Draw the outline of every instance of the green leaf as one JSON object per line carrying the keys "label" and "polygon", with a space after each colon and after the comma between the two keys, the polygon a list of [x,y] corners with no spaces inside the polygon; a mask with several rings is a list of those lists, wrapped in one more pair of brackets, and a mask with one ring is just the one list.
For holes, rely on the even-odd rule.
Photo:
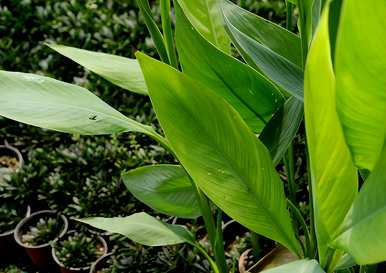
{"label": "green leaf", "polygon": [[137,60],[114,55],[91,51],[60,45],[47,44],[49,47],[61,54],[67,57],[116,85],[124,89],[132,91],[141,94],[147,94],[147,88],[144,80],[143,75]]}
{"label": "green leaf", "polygon": [[0,115],[17,121],[40,127],[68,133],[87,135],[112,134],[131,131],[144,133],[167,145],[165,139],[159,135],[149,126],[144,125],[126,117],[104,102],[88,90],[81,87],[46,77],[33,74],[14,72],[0,71]]}
{"label": "green leaf", "polygon": [[256,232],[281,243],[295,253],[299,254],[299,245],[295,237],[286,204],[282,183],[274,168],[268,151],[250,130],[238,113],[223,99],[186,75],[143,54],[138,53],[137,57],[141,65],[155,111],[177,157],[193,180],[212,201],[225,212],[237,221]]}
{"label": "green leaf", "polygon": [[379,161],[373,171],[365,182],[359,194],[355,200],[341,227],[335,235],[336,238],[334,244],[338,247],[343,249],[352,255],[358,264],[374,264],[386,260],[386,194],[386,142],[385,142]]}
{"label": "green leaf", "polygon": [[160,246],[173,245],[183,243],[193,243],[194,240],[192,235],[184,226],[167,224],[143,212],[124,217],[106,218],[101,217],[89,218],[77,220],[83,223],[88,224],[96,228],[113,233],[117,233],[125,236],[138,243],[149,246]]}
{"label": "green leaf", "polygon": [[325,273],[325,272],[315,260],[301,260],[293,262],[292,262],[285,265],[281,266],[271,269],[263,271],[263,273]]}
{"label": "green leaf", "polygon": [[327,251],[333,235],[342,222],[358,191],[358,182],[357,171],[352,162],[349,150],[345,142],[343,134],[336,109],[335,79],[332,66],[329,41],[328,16],[328,7],[326,6],[316,34],[310,49],[307,61],[305,75],[305,121],[310,162],[316,232],[318,244],[320,263],[325,267],[327,260]]}
{"label": "green leaf", "polygon": [[280,161],[295,137],[303,119],[303,102],[299,100],[294,97],[290,97],[284,104],[275,114],[265,127],[259,136],[259,138],[269,150],[273,161],[274,165],[277,165]]}
{"label": "green leaf", "polygon": [[219,4],[219,0],[176,0],[181,7],[184,13],[197,31],[207,40],[213,44],[220,49],[227,53],[231,53],[230,40],[227,34],[223,25],[223,21]]}
{"label": "green leaf", "polygon": [[386,1],[382,0],[369,1],[353,0],[346,0],[343,4],[341,17],[336,46],[335,63],[337,82],[337,109],[343,128],[346,141],[350,148],[354,162],[359,168],[373,170],[381,151],[383,143],[386,136],[386,32],[385,24],[386,10]]}
{"label": "green leaf", "polygon": [[302,62],[301,43],[299,37],[285,29],[275,24],[253,14],[226,0],[222,0],[222,10],[227,30],[233,42],[247,63],[261,71],[284,90],[302,100],[303,96],[303,72],[301,68]]}
{"label": "green leaf", "polygon": [[196,197],[196,193],[190,180],[183,168],[177,165],[156,165],[152,166],[141,167],[122,174],[122,178],[124,183],[128,189],[137,199],[154,209],[166,214],[183,218],[196,218],[201,215],[200,208]]}
{"label": "green leaf", "polygon": [[157,24],[154,19],[148,0],[136,0],[137,5],[141,12],[143,16],[145,23],[153,41],[158,53],[160,57],[163,62],[168,63],[169,59],[164,39],[161,32],[158,27]]}
{"label": "green leaf", "polygon": [[277,87],[272,84],[269,80],[249,66],[226,54],[204,39],[192,26],[181,10],[178,4],[175,5],[176,23],[176,38],[178,51],[183,72],[207,86],[210,89],[227,100],[240,114],[245,121],[253,131],[259,133],[268,121],[283,103],[283,96]]}

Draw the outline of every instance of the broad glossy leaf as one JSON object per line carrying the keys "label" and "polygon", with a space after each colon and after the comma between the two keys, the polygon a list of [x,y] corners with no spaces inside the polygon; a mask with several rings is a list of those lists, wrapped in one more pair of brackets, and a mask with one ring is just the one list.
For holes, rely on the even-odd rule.
{"label": "broad glossy leaf", "polygon": [[185,218],[196,218],[201,215],[200,208],[197,201],[195,190],[188,176],[182,167],[177,165],[156,165],[152,166],[141,167],[122,174],[122,178],[124,183],[128,189],[137,199],[154,209],[169,215]]}
{"label": "broad glossy leaf", "polygon": [[343,249],[352,255],[358,264],[374,264],[386,260],[386,194],[386,141],[379,161],[373,171],[365,182],[360,192],[347,215],[343,224],[336,234],[335,245]]}
{"label": "broad glossy leaf", "polygon": [[56,80],[46,77],[33,74],[14,72],[0,71],[0,115],[17,121],[40,127],[68,133],[88,135],[109,134],[125,132],[131,131],[144,133],[165,144],[165,140],[150,127],[137,122],[126,117],[104,102],[88,90],[78,86]]}
{"label": "broad glossy leaf", "polygon": [[375,165],[380,154],[385,137],[386,131],[386,27],[385,19],[386,15],[386,1],[382,0],[367,1],[355,0],[346,0],[343,4],[341,17],[336,46],[335,64],[337,83],[337,109],[343,128],[346,141],[350,148],[354,162],[359,168],[372,170]]}
{"label": "broad glossy leaf", "polygon": [[275,166],[278,164],[287,150],[292,141],[296,135],[297,132],[303,119],[304,108],[303,107],[303,102],[299,100],[294,97],[290,97],[284,104],[275,114],[272,118],[264,128],[262,132],[259,136],[259,138],[269,150]]}
{"label": "broad glossy leaf", "polygon": [[326,262],[328,246],[336,230],[341,224],[355,197],[358,190],[358,182],[357,171],[352,162],[349,150],[345,142],[336,109],[335,99],[336,95],[335,88],[335,79],[332,66],[329,41],[328,18],[328,7],[326,7],[316,34],[310,49],[307,61],[305,75],[305,121],[310,162],[316,232],[318,243],[320,262],[324,266]]}
{"label": "broad glossy leaf", "polygon": [[183,10],[184,14],[188,17],[194,28],[210,42],[220,49],[229,54],[231,50],[230,44],[230,40],[227,34],[223,25],[223,21],[219,4],[219,0],[177,0],[178,4],[180,5]]}
{"label": "broad glossy leaf", "polygon": [[137,60],[114,55],[91,51],[60,45],[49,44],[48,46],[54,50],[67,57],[116,85],[124,89],[132,91],[141,94],[147,94],[147,88],[144,80],[143,75]]}
{"label": "broad glossy leaf", "polygon": [[300,260],[288,264],[271,269],[261,272],[268,273],[325,273],[325,272],[315,260]]}
{"label": "broad glossy leaf", "polygon": [[77,220],[83,223],[88,224],[98,229],[104,230],[113,233],[117,233],[125,236],[138,243],[149,246],[161,246],[178,244],[183,243],[193,243],[193,236],[184,226],[168,224],[161,221],[143,212],[124,217],[104,218],[100,217],[88,218]]}
{"label": "broad glossy leaf", "polygon": [[178,51],[183,72],[202,83],[225,99],[238,111],[249,126],[255,132],[260,132],[267,122],[283,103],[284,97],[276,86],[263,76],[252,68],[218,49],[206,40],[194,29],[177,4],[175,7],[176,19],[176,38]]}
{"label": "broad glossy leaf", "polygon": [[274,168],[268,151],[250,130],[239,114],[227,102],[207,88],[182,73],[143,54],[136,54],[143,70],[151,99],[157,115],[169,141],[179,160],[194,181],[213,202],[234,219],[254,231],[279,242],[295,253],[299,253],[299,245],[294,235],[288,212],[282,184]]}
{"label": "broad glossy leaf", "polygon": [[222,0],[222,10],[227,30],[233,42],[247,63],[261,71],[273,81],[286,91],[302,100],[303,96],[303,72],[301,68],[302,60],[301,45],[299,37],[283,28],[275,24],[253,14],[226,0]]}

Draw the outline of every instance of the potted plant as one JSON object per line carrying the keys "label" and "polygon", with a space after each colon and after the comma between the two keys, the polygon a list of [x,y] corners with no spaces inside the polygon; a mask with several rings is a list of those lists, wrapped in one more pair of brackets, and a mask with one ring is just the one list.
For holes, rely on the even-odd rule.
{"label": "potted plant", "polygon": [[6,258],[3,260],[8,260],[8,258],[11,258],[9,254],[14,255],[17,250],[18,245],[15,243],[13,234],[16,227],[19,222],[26,216],[28,217],[30,213],[30,209],[29,207],[22,209],[17,208],[13,205],[8,202],[3,202],[0,206],[0,257]]}
{"label": "potted plant", "polygon": [[0,184],[5,182],[5,180],[9,178],[11,174],[18,171],[22,167],[24,162],[21,154],[19,150],[14,147],[10,146],[6,140],[4,145],[0,145]]}
{"label": "potted plant", "polygon": [[62,273],[83,272],[89,272],[92,264],[101,257],[107,253],[107,243],[101,236],[88,232],[74,230],[69,232],[54,244],[52,250],[52,256],[54,260],[59,266]]}
{"label": "potted plant", "polygon": [[131,265],[129,258],[122,252],[121,252],[117,254],[112,253],[105,255],[101,257],[93,264],[91,268],[90,273],[117,273],[130,272],[130,263]]}
{"label": "potted plant", "polygon": [[50,254],[52,242],[65,234],[68,228],[68,221],[65,216],[54,211],[45,210],[36,212],[25,218],[17,225],[14,235],[16,242],[24,248],[36,267],[43,269],[53,268],[54,263]]}

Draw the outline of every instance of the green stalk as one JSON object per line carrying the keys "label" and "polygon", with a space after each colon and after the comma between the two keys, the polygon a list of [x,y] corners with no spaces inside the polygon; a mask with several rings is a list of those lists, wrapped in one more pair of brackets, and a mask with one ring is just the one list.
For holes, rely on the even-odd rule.
{"label": "green stalk", "polygon": [[304,256],[308,258],[314,258],[312,255],[313,249],[312,247],[310,233],[306,223],[301,213],[297,207],[289,200],[288,201],[287,199],[289,206],[293,212],[293,214],[297,220],[301,225],[303,229],[304,233],[305,241],[305,246],[303,246],[303,242],[301,240],[300,242],[302,246]]}
{"label": "green stalk", "polygon": [[316,258],[317,248],[317,242],[315,228],[314,214],[313,197],[313,188],[311,180],[311,176],[310,172],[311,170],[310,165],[310,161],[307,146],[307,142],[305,151],[306,149],[307,170],[307,174],[308,178],[307,178],[309,189],[309,196],[310,216],[310,235],[313,252],[311,255]]}
{"label": "green stalk", "polygon": [[294,8],[293,4],[287,1],[286,2],[286,13],[287,11],[286,20],[286,29],[288,29],[290,31],[294,30],[293,29],[293,8]]}
{"label": "green stalk", "polygon": [[150,6],[148,0],[136,0],[138,6],[144,18],[145,22],[145,23],[154,43],[158,53],[161,59],[164,63],[168,63],[169,61],[165,43],[162,35],[153,17]]}
{"label": "green stalk", "polygon": [[306,12],[304,4],[304,0],[300,0],[298,1],[299,15],[299,19],[300,33],[301,39],[302,51],[303,69],[305,66],[306,60],[308,52],[308,42],[310,39],[310,37],[308,37],[307,30]]}
{"label": "green stalk", "polygon": [[208,261],[212,268],[214,272],[215,273],[222,273],[219,270],[217,265],[209,255],[199,244],[200,243],[197,243],[192,245],[199,250],[205,257]]}
{"label": "green stalk", "polygon": [[174,67],[178,69],[178,64],[175,46],[174,45],[172,26],[170,12],[170,0],[161,0],[160,3],[160,9],[162,25],[163,35],[164,42],[166,46],[167,56],[168,54],[169,63]]}
{"label": "green stalk", "polygon": [[293,149],[293,143],[291,143],[288,148],[288,149],[284,158],[284,163],[286,170],[288,181],[288,186],[290,199],[293,204],[296,204],[296,198],[297,186],[295,180],[294,160]]}
{"label": "green stalk", "polygon": [[[221,273],[228,273],[227,267],[222,237],[221,225],[220,228],[220,232],[216,227],[215,222],[212,216],[211,207],[210,209],[209,201],[202,191],[197,187],[193,181],[192,182],[193,186],[195,187],[198,199],[199,204],[202,214],[204,221],[205,226],[208,233],[208,235],[214,254],[217,266],[218,266]],[[221,235],[218,234],[221,233]]]}

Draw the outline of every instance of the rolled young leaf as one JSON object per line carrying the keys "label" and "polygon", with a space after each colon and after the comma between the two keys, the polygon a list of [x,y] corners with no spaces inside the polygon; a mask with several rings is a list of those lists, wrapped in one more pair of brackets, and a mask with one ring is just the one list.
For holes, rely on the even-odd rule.
{"label": "rolled young leaf", "polygon": [[104,102],[88,90],[78,86],[60,81],[47,77],[26,73],[0,71],[0,115],[17,121],[40,127],[68,133],[72,133],[86,135],[94,135],[120,133],[131,131],[144,133],[152,137],[167,146],[166,140],[154,131],[150,126],[144,125],[126,117],[122,114]]}
{"label": "rolled young leaf", "polygon": [[253,14],[232,3],[227,0],[222,0],[222,9],[227,31],[236,47],[247,63],[261,71],[274,82],[287,92],[301,100],[303,99],[303,72],[301,67],[302,63],[301,43],[299,37],[285,29],[275,24]]}
{"label": "rolled young leaf", "polygon": [[325,273],[325,272],[320,266],[317,262],[316,260],[300,260],[298,261],[292,262],[275,268],[263,271],[261,272],[264,273]]}
{"label": "rolled young leaf", "polygon": [[386,260],[386,194],[386,141],[385,143],[380,158],[374,170],[365,182],[359,194],[355,200],[342,225],[334,235],[335,239],[334,244],[335,246],[343,249],[352,255],[357,263],[362,265],[367,264],[374,264]]}
{"label": "rolled young leaf", "polygon": [[98,229],[104,230],[113,233],[117,233],[127,237],[138,243],[149,246],[160,246],[173,245],[183,243],[193,243],[194,241],[193,236],[184,226],[167,224],[143,212],[124,217],[104,218],[100,217],[88,218],[76,220],[92,226]]}
{"label": "rolled young leaf", "polygon": [[219,95],[227,100],[240,114],[244,120],[254,132],[259,133],[268,121],[284,102],[284,97],[280,91],[272,82],[249,66],[230,56],[218,49],[197,32],[189,21],[184,15],[178,4],[175,5],[176,23],[176,39],[178,51],[183,72],[200,82]]}
{"label": "rolled young leaf", "polygon": [[237,112],[226,101],[204,86],[193,80],[182,73],[143,54],[137,53],[157,116],[177,157],[199,188],[220,208],[237,221],[256,232],[279,242],[296,254],[300,253],[299,244],[295,237],[288,211],[282,183],[274,168],[268,151],[250,130]]}
{"label": "rolled young leaf", "polygon": [[175,165],[168,165],[158,165],[141,167],[124,173],[122,175],[123,182],[128,189],[137,199],[156,210],[169,215],[184,218],[196,218],[201,215],[200,208],[197,199],[195,190],[187,174],[181,166]]}
{"label": "rolled young leaf", "polygon": [[342,11],[336,44],[335,64],[337,83],[337,109],[343,128],[346,141],[350,148],[354,162],[361,169],[373,170],[380,155],[386,134],[386,26],[385,22],[386,12],[386,1],[382,0],[367,1],[355,0],[345,0],[342,7]]}
{"label": "rolled young leaf", "polygon": [[116,85],[124,89],[141,94],[147,94],[147,88],[144,80],[143,75],[137,60],[114,55],[91,51],[60,45],[48,44],[49,47],[61,54],[67,57]]}
{"label": "rolled young leaf", "polygon": [[341,224],[358,191],[358,183],[357,170],[352,162],[349,150],[345,142],[342,130],[336,109],[335,79],[332,66],[329,41],[328,14],[329,10],[326,6],[308,55],[305,71],[305,121],[308,149],[309,153],[314,213],[316,233],[318,242],[319,258],[320,263],[325,267],[327,260],[327,251],[333,235]]}
{"label": "rolled young leaf", "polygon": [[218,48],[227,53],[231,52],[230,40],[227,34],[223,25],[223,21],[219,4],[219,0],[177,0],[178,4],[182,7],[184,13],[189,19],[189,20],[201,35],[207,40],[213,44]]}

